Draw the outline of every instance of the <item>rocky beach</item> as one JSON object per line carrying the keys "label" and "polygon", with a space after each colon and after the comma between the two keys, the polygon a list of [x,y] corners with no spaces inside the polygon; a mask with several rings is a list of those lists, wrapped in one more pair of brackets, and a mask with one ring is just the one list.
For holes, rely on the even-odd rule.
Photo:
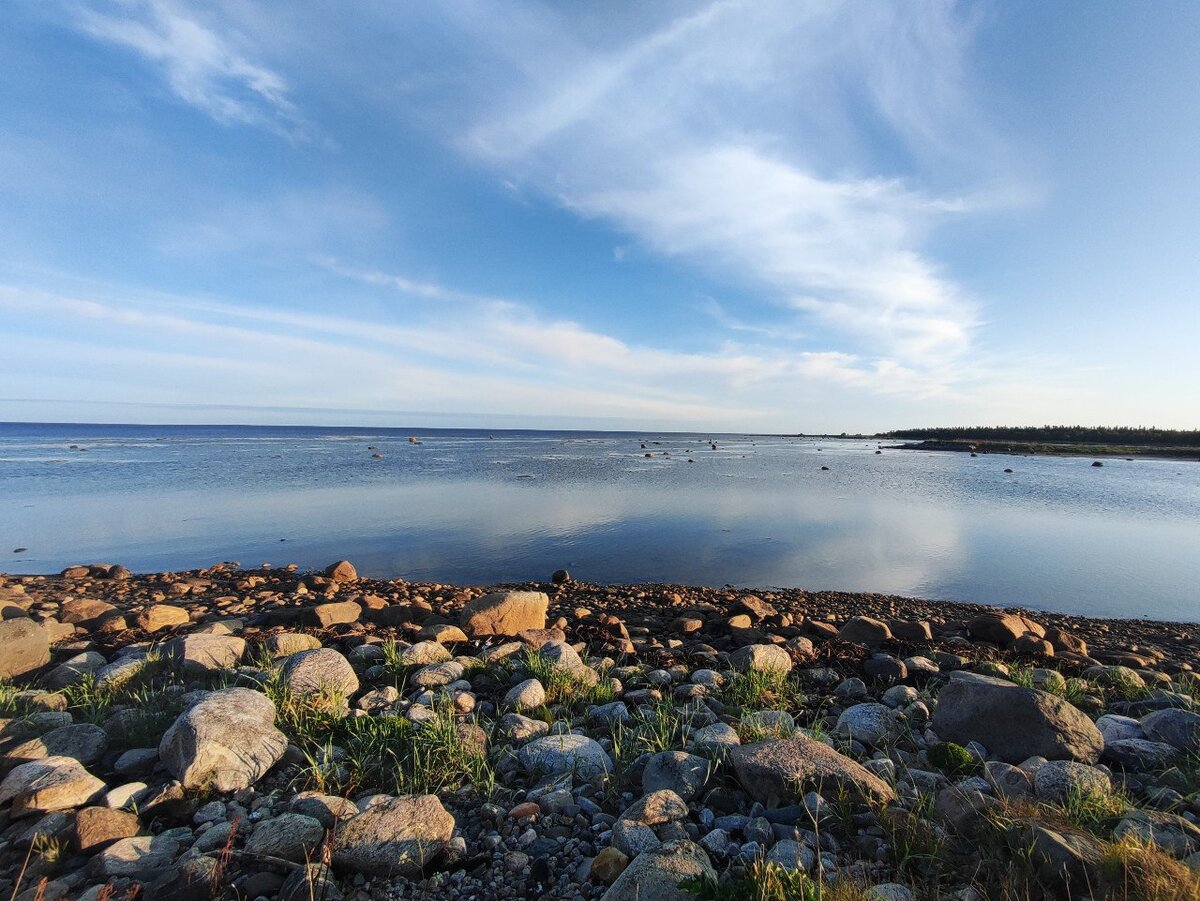
{"label": "rocky beach", "polygon": [[319,572],[229,564],[198,571],[137,574],[113,565],[73,566],[56,576],[0,576],[0,897],[21,901],[238,898],[296,901],[418,898],[725,899],[1179,899],[1200,897],[1200,625],[1139,620],[1105,620],[868,594],[579,583],[561,570],[547,583],[475,587],[364,579],[342,560]]}

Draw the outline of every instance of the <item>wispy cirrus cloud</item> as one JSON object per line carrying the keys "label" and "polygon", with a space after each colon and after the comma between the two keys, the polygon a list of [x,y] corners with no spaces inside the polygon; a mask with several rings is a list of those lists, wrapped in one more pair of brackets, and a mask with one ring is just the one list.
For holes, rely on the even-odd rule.
{"label": "wispy cirrus cloud", "polygon": [[110,6],[113,12],[103,13],[82,6],[76,9],[75,25],[89,36],[128,49],[159,69],[175,95],[223,124],[240,123],[269,129],[294,140],[312,138],[313,128],[303,117],[290,97],[286,79],[276,71],[252,60],[229,33],[222,34],[203,24],[182,5],[170,0],[124,0]]}
{"label": "wispy cirrus cloud", "polygon": [[[570,23],[498,22],[513,71],[489,83],[490,109],[462,131],[460,147],[508,179],[548,194],[579,215],[609,222],[657,253],[686,260],[757,291],[761,300],[824,330],[832,343],[856,346],[860,352],[918,367],[928,356],[964,354],[979,323],[976,305],[924,249],[929,231],[971,210],[998,143],[971,109],[962,64],[973,27],[946,4],[928,6],[717,2],[659,21],[656,28],[618,41],[596,41]],[[546,48],[547,64],[532,71],[517,59],[535,43]]]}

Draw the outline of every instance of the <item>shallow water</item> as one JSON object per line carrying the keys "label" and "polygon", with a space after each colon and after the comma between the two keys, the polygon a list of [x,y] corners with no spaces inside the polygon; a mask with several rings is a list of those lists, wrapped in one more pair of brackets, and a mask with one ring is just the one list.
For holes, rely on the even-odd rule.
{"label": "shallow water", "polygon": [[658,582],[869,591],[1040,608],[1090,615],[1200,620],[1200,462],[1107,460],[1101,469],[1084,458],[1039,458],[891,451],[863,441],[717,436],[714,451],[704,435],[307,429],[301,428],[6,425],[0,431],[0,566],[12,572],[53,572],[75,562],[121,562],[135,571],[194,568],[225,560],[316,567],[345,556],[366,576],[473,583],[543,579],[560,566],[587,581]]}

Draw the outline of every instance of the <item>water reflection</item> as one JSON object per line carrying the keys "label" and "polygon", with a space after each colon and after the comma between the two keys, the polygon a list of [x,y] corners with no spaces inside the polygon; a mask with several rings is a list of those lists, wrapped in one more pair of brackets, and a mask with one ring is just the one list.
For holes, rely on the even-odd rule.
{"label": "water reflection", "polygon": [[[1142,461],[1093,471],[1087,460],[978,459],[952,454],[873,453],[873,444],[785,439],[721,439],[715,452],[699,436],[663,438],[648,460],[634,437],[586,437],[434,435],[411,447],[402,435],[263,437],[182,434],[160,443],[138,436],[91,438],[89,452],[71,457],[57,441],[0,436],[0,540],[31,549],[9,564],[24,571],[54,571],[72,562],[111,559],[141,570],[202,566],[224,559],[315,567],[347,555],[368,575],[481,583],[540,578],[565,565],[582,579],[833,588],[1028,605],[1083,613],[1196,619],[1200,573],[1200,467]],[[368,445],[383,455],[372,463]]]}

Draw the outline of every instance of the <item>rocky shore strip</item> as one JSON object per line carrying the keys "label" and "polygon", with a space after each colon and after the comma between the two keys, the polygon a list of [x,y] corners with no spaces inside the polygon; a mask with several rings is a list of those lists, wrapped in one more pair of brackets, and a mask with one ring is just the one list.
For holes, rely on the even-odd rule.
{"label": "rocky shore strip", "polygon": [[1101,620],[873,595],[577,583],[561,570],[549,583],[477,588],[363,579],[342,560],[319,572],[223,565],[200,571],[136,575],[117,565],[76,566],[57,576],[0,576],[0,897],[11,901],[265,899],[532,898],[888,901],[1067,898],[1168,900],[1200,897],[1200,627],[1188,624]]}

